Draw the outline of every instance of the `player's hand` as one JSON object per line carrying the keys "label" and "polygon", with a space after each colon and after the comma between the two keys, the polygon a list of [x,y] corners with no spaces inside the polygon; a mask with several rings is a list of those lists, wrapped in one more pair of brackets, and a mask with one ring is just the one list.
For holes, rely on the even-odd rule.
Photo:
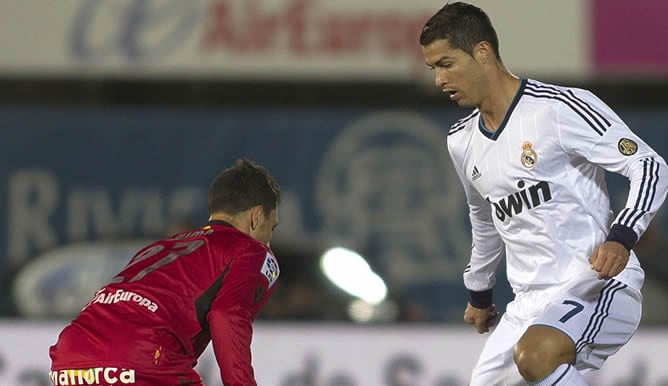
{"label": "player's hand", "polygon": [[477,332],[481,334],[487,332],[498,322],[499,314],[494,305],[492,305],[486,308],[477,308],[468,303],[464,315],[464,321],[475,326]]}
{"label": "player's hand", "polygon": [[590,267],[597,272],[597,277],[600,279],[608,279],[617,275],[625,268],[628,261],[630,253],[622,244],[612,241],[606,241],[596,248],[594,250],[589,258]]}

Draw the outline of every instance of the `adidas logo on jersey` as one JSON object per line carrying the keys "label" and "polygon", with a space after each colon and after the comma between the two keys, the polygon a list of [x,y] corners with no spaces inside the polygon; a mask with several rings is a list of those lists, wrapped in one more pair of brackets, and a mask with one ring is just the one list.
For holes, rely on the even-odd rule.
{"label": "adidas logo on jersey", "polygon": [[472,181],[476,181],[478,179],[482,177],[482,175],[479,171],[477,167],[477,166],[474,165],[472,173]]}
{"label": "adidas logo on jersey", "polygon": [[[545,181],[541,181],[525,189],[525,181],[519,181],[517,186],[522,190],[511,194],[495,203],[491,203],[494,207],[496,216],[499,220],[504,221],[507,217],[510,218],[523,212],[525,208],[529,210],[551,200],[552,196],[549,184]],[[488,197],[487,202],[492,202]]]}

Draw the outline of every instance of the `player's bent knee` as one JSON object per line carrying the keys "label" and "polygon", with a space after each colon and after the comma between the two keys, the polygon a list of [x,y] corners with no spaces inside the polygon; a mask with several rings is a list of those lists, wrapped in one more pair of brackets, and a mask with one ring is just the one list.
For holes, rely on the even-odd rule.
{"label": "player's bent knee", "polygon": [[539,381],[551,373],[552,362],[549,358],[549,353],[541,350],[523,348],[520,346],[516,346],[514,352],[514,361],[522,377],[527,381],[532,382]]}
{"label": "player's bent knee", "polygon": [[536,382],[546,377],[550,374],[560,365],[564,363],[573,364],[575,360],[575,348],[570,338],[560,331],[550,327],[542,326],[531,326],[520,339],[514,348],[513,357],[516,365],[520,373],[525,380],[531,382]]}

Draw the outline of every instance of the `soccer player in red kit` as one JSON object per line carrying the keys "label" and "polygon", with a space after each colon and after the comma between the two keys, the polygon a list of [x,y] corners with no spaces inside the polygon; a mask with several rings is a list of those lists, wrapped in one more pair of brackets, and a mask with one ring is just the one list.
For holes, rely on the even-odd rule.
{"label": "soccer player in red kit", "polygon": [[213,179],[208,192],[209,223],[201,228],[181,233],[148,245],[139,251],[110,283],[100,288],[76,318],[60,333],[57,343],[50,348],[51,366],[50,378],[53,385],[105,385],[167,386],[204,385],[194,368],[198,358],[211,340],[224,386],[256,385],[251,359],[252,322],[273,291],[279,274],[278,264],[269,246],[273,231],[278,222],[279,186],[265,168],[245,159],[241,159]]}

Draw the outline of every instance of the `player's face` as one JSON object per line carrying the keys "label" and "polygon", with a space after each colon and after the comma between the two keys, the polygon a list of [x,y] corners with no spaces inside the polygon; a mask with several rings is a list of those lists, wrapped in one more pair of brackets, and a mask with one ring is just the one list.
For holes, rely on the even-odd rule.
{"label": "player's face", "polygon": [[269,215],[265,215],[263,210],[260,211],[258,217],[258,224],[255,229],[251,231],[250,235],[257,240],[269,246],[275,228],[278,224],[278,209],[276,208],[269,213]]}
{"label": "player's face", "polygon": [[435,81],[435,85],[440,88],[443,92],[448,94],[451,100],[455,101],[458,105],[466,107],[476,107],[480,105],[483,93],[482,87],[485,78],[482,67],[472,56],[460,49],[456,49],[451,47],[447,39],[438,39],[426,46],[422,46],[422,50],[427,66],[434,71]]}

